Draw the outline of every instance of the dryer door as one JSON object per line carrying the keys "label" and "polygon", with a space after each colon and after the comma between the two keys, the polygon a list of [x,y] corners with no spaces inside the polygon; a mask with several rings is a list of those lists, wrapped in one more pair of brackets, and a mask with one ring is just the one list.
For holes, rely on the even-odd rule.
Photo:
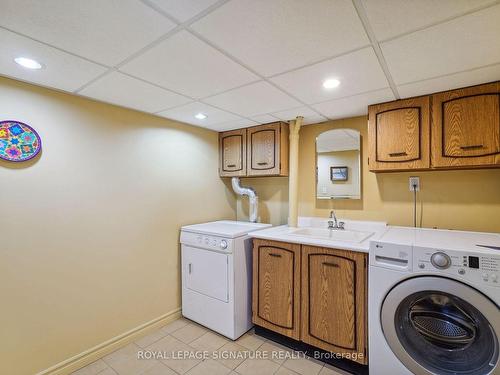
{"label": "dryer door", "polygon": [[229,259],[230,255],[209,250],[183,245],[182,250],[182,264],[183,282],[185,287],[194,291],[219,300],[227,303],[229,299],[229,287],[228,283],[229,271]]}
{"label": "dryer door", "polygon": [[393,351],[402,363],[416,375],[478,375],[495,374],[499,367],[499,356],[500,310],[492,301],[476,290],[460,282],[446,278],[425,276],[409,279],[397,285],[387,295],[381,308],[381,323],[386,340]]}

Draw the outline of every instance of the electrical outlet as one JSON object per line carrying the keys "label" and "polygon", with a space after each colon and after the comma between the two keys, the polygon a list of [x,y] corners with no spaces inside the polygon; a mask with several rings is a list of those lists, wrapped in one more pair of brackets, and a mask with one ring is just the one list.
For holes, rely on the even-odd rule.
{"label": "electrical outlet", "polygon": [[420,181],[419,177],[409,177],[409,189],[412,193],[414,190],[419,191],[420,189]]}

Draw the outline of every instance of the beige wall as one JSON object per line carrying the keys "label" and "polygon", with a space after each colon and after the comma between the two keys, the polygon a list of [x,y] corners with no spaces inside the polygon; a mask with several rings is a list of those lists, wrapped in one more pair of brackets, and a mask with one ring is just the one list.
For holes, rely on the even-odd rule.
{"label": "beige wall", "polygon": [[217,134],[210,131],[2,78],[0,82],[0,112],[3,119],[15,119],[32,125],[42,137],[43,154],[34,161],[18,164],[0,163],[0,288],[1,308],[0,373],[10,375],[35,373],[175,309],[180,306],[179,248],[178,244],[179,228],[183,224],[235,217],[235,197],[217,175]]}
{"label": "beige wall", "polygon": [[[259,198],[259,214],[260,222],[269,223],[274,225],[278,225],[287,223],[288,213],[288,177],[262,177],[258,178],[241,178],[242,186],[249,186],[255,189]],[[237,196],[237,219],[247,221],[249,213],[248,204],[248,198]]]}
{"label": "beige wall", "polygon": [[[500,232],[500,169],[412,172],[376,174],[368,171],[367,158],[367,120],[365,116],[301,127],[300,133],[299,160],[299,215],[326,217],[332,208],[336,209],[339,217],[354,219],[383,220],[393,225],[412,225],[412,193],[408,192],[408,176],[420,176],[422,190],[419,194],[419,221],[423,227],[432,227],[480,231]],[[321,132],[337,128],[349,128],[359,130],[362,136],[362,200],[315,200],[315,179],[314,175],[315,161],[315,139]],[[266,204],[266,200],[270,199],[272,203],[267,207],[271,211],[266,214],[286,224],[286,202],[278,200],[278,197],[286,197],[288,186],[276,186],[272,178],[252,185],[252,179],[247,179],[248,184],[255,187],[261,198],[262,204]],[[243,218],[242,211],[238,209],[238,217]]]}

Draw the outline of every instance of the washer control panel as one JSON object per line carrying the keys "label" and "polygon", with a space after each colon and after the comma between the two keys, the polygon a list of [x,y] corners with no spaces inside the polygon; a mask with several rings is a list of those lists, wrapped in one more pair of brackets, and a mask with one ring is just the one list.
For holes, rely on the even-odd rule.
{"label": "washer control panel", "polygon": [[182,231],[181,234],[181,243],[186,245],[218,251],[222,252],[231,253],[233,246],[233,239],[216,236],[190,232],[186,232]]}
{"label": "washer control panel", "polygon": [[494,286],[500,286],[500,253],[496,256],[492,254],[454,251],[428,248],[414,247],[413,254],[413,263],[415,272],[433,272],[452,275],[456,275],[475,283],[484,283]]}

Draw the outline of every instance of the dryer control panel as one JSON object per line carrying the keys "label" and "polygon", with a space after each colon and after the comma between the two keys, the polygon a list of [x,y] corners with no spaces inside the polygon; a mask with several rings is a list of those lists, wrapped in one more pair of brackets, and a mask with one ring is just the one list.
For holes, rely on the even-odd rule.
{"label": "dryer control panel", "polygon": [[434,272],[441,274],[455,275],[474,283],[483,283],[494,286],[500,286],[500,253],[496,256],[488,253],[474,252],[466,252],[437,249],[418,247],[413,247],[413,272]]}
{"label": "dryer control panel", "polygon": [[180,240],[181,244],[196,247],[220,252],[229,253],[233,253],[234,241],[236,240],[232,239],[223,237],[183,231],[182,230]]}

